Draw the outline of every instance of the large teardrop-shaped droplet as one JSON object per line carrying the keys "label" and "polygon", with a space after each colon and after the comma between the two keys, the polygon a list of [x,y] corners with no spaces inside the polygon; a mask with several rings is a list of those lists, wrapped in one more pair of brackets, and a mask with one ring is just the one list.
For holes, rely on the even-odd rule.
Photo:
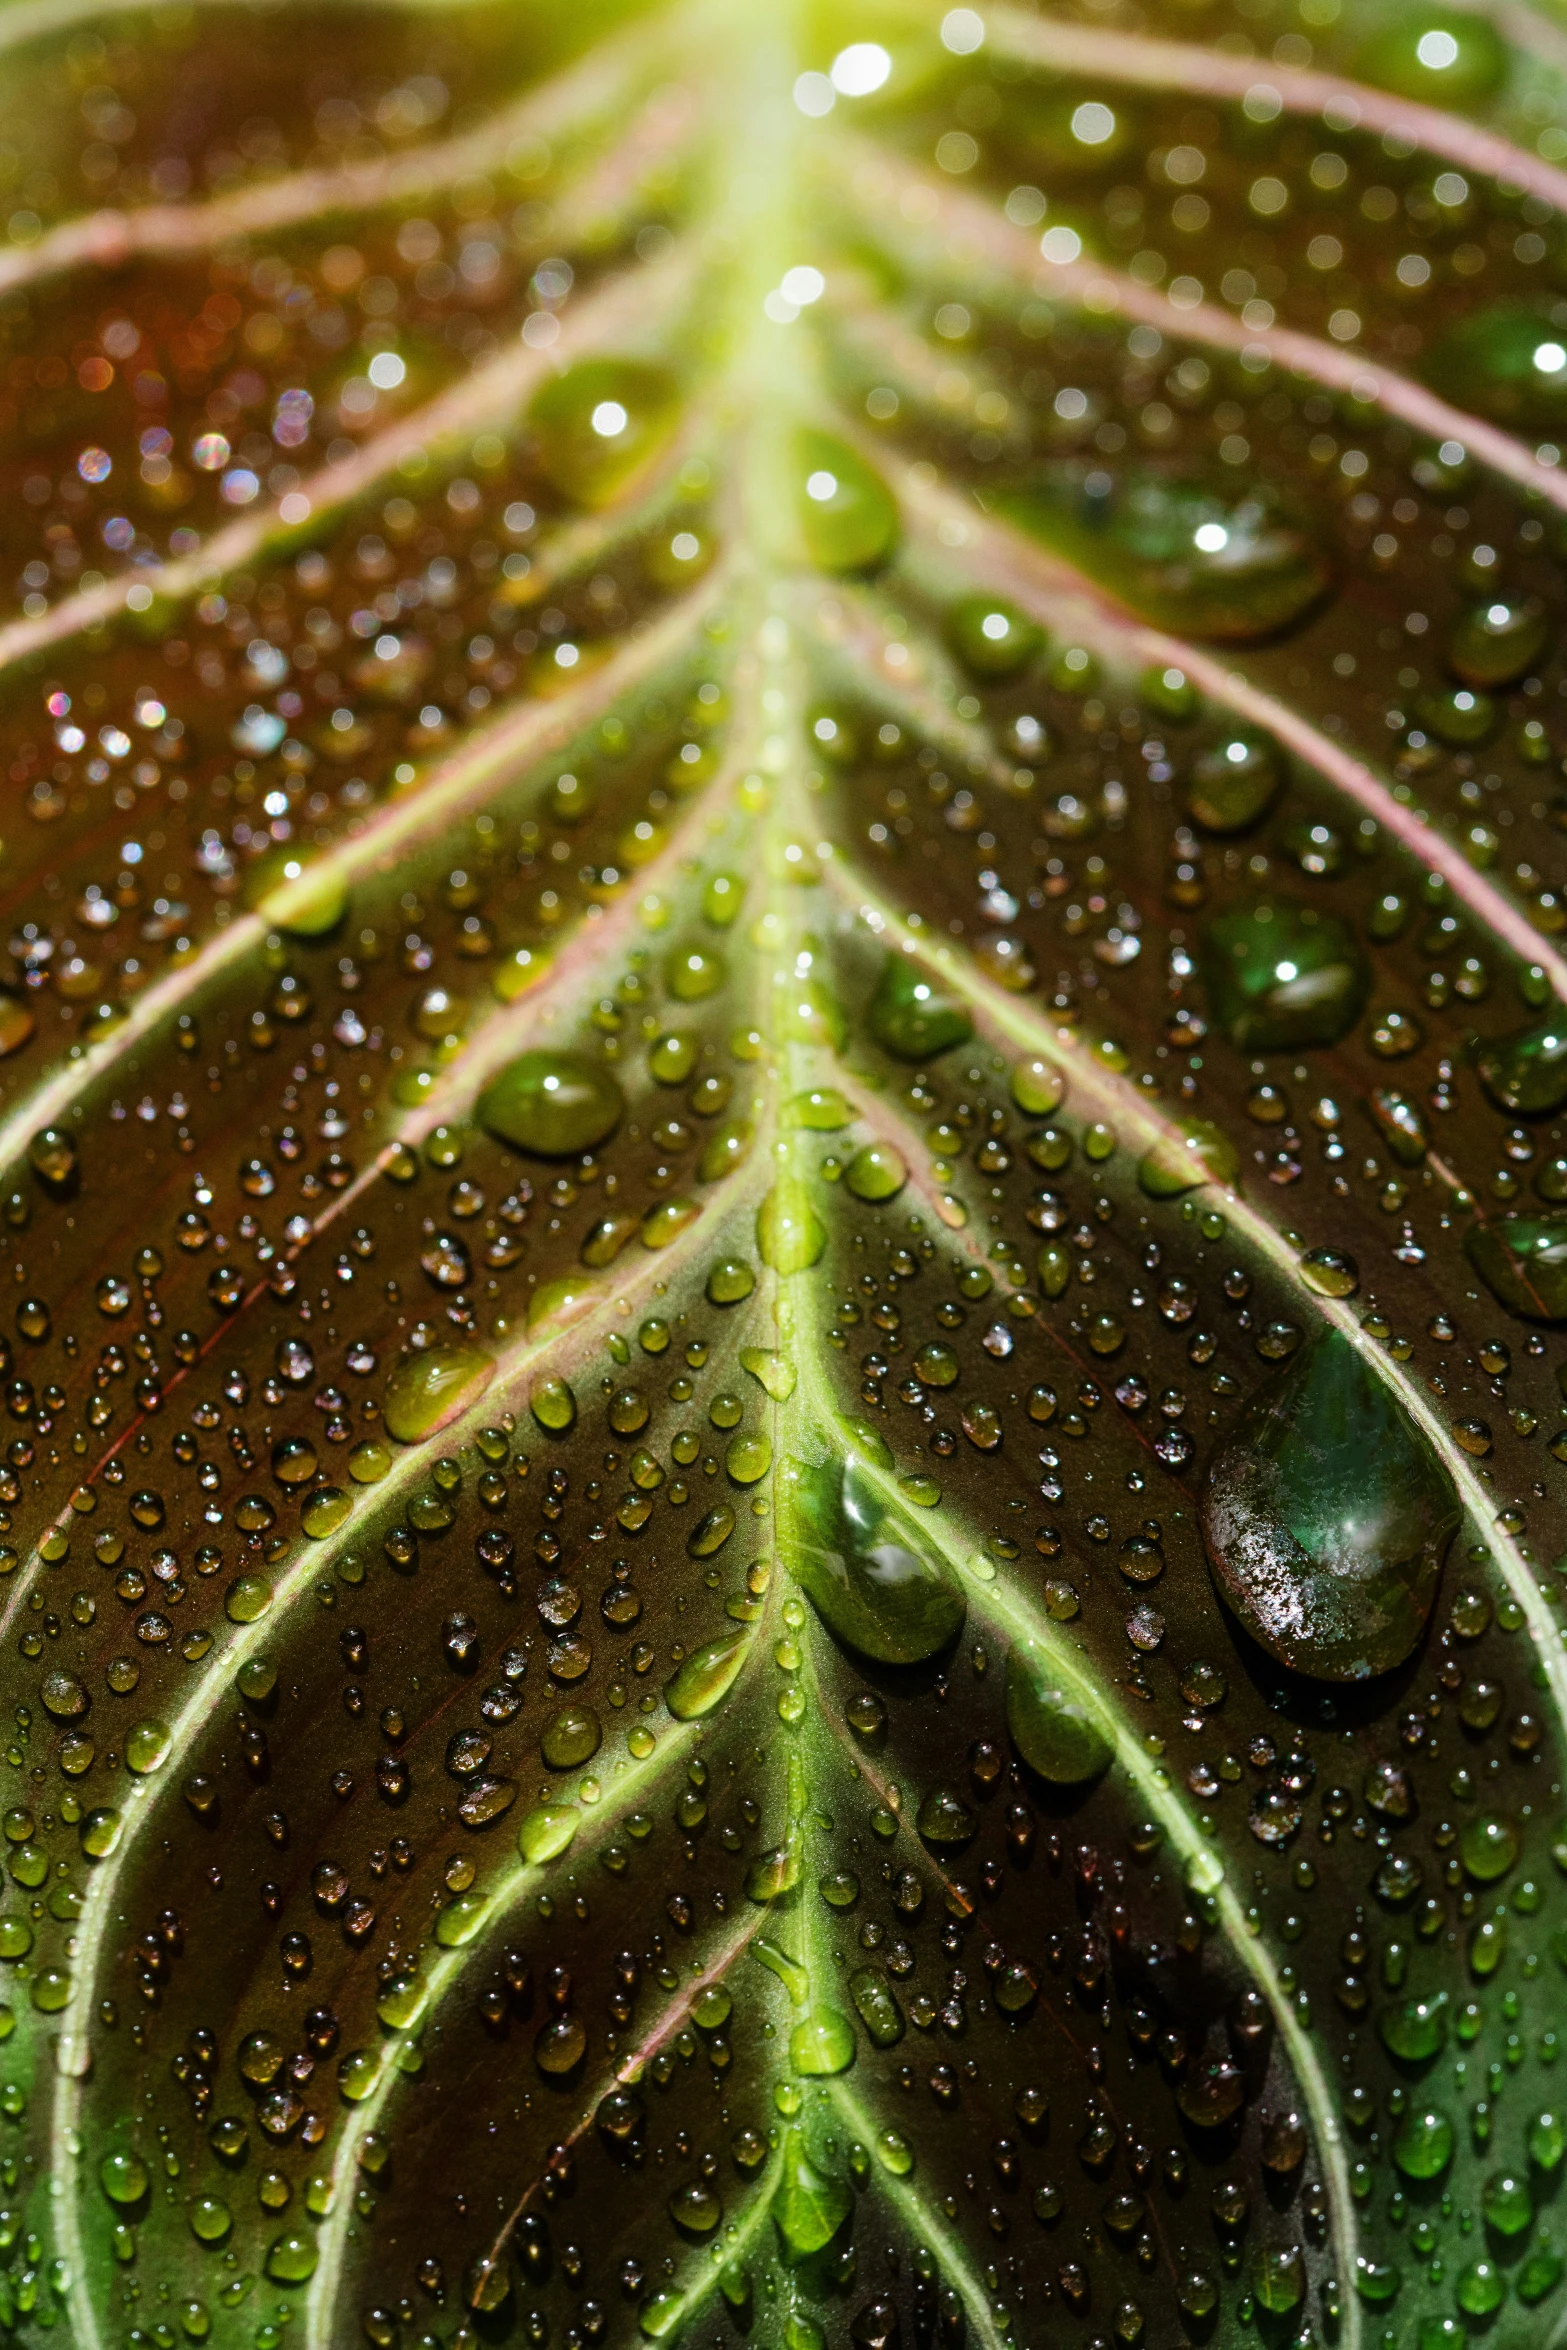
{"label": "large teardrop-shaped droplet", "polygon": [[1494,1223],[1472,1225],[1465,1237],[1464,1248],[1468,1260],[1498,1300],[1521,1318],[1551,1323],[1567,1320],[1567,1216],[1559,1212],[1503,1218]]}
{"label": "large teardrop-shaped droplet", "polygon": [[925,1062],[970,1039],[973,1025],[963,1006],[942,992],[928,974],[908,956],[888,955],[869,1010],[871,1033],[889,1051],[906,1062]]}
{"label": "large teardrop-shaped droplet", "polygon": [[1247,1630],[1278,1660],[1307,1676],[1336,1681],[1359,1680],[1390,1670],[1412,1653],[1429,1615],[1444,1554],[1461,1515],[1449,1473],[1396,1396],[1352,1343],[1334,1328],[1323,1328],[1258,1393],[1211,1467],[1202,1502],[1202,1529],[1216,1586]]}
{"label": "large teardrop-shaped droplet", "polygon": [[673,378],[661,368],[626,359],[598,358],[570,367],[542,390],[533,402],[530,417],[542,469],[556,489],[581,504],[598,506],[612,499],[665,442],[677,416],[677,395]]}
{"label": "large teardrop-shaped droplet", "polygon": [[1214,1017],[1237,1050],[1248,1053],[1292,1049],[1336,1042],[1358,1018],[1369,990],[1369,975],[1363,955],[1347,927],[1335,917],[1282,899],[1234,905],[1204,927],[1199,946],[1199,966]]}
{"label": "large teardrop-shaped droplet", "polygon": [[777,2161],[777,2182],[772,2195],[771,2210],[787,2253],[801,2258],[823,2249],[850,2214],[853,2198],[847,2184],[823,2171],[812,2158],[803,2132],[798,2126],[787,2129]]}
{"label": "large teardrop-shaped droplet", "polygon": [[614,1129],[625,1109],[624,1095],[610,1071],[579,1055],[533,1049],[509,1064],[478,1098],[477,1117],[491,1134],[525,1152],[547,1157],[569,1157],[594,1147]]}
{"label": "large teardrop-shaped droplet", "polygon": [[1076,1785],[1096,1776],[1109,1762],[1113,1749],[1105,1731],[1067,1686],[1044,1643],[1024,1640],[1014,1643],[1007,1663],[1006,1704],[1008,1730],[1024,1761],[1043,1778],[1055,1784]]}
{"label": "large teardrop-shaped droplet", "polygon": [[962,1628],[967,1602],[943,1564],[886,1496],[881,1481],[893,1474],[893,1457],[873,1431],[846,1422],[839,1432],[843,1448],[818,1467],[790,1461],[783,1470],[781,1538],[787,1563],[829,1629],[858,1653],[884,1663],[906,1665],[927,1659],[948,1646]]}
{"label": "large teardrop-shaped droplet", "polygon": [[1243,643],[1270,636],[1301,620],[1333,586],[1332,554],[1310,520],[1271,486],[1134,467],[1116,481],[1098,463],[1091,469],[1057,467],[1001,501],[1023,527],[1060,551],[1146,618],[1185,635]]}
{"label": "large teardrop-shaped droplet", "polygon": [[827,1230],[814,1210],[803,1182],[785,1173],[767,1193],[756,1212],[756,1242],[764,1264],[785,1276],[807,1270],[819,1260],[826,1246]]}

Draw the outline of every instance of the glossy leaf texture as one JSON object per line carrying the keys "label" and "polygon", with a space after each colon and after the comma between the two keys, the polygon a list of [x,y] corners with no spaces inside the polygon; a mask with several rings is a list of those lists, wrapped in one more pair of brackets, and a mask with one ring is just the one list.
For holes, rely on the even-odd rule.
{"label": "glossy leaf texture", "polygon": [[1564,2098],[1567,1326],[1566,35],[1548,14],[1321,0],[1010,6],[101,6],[12,0],[0,15],[1,762],[0,1247],[6,1259],[0,1483],[0,2339],[94,2350],[762,2343],[772,2350],[1544,2345],[1567,2323]]}

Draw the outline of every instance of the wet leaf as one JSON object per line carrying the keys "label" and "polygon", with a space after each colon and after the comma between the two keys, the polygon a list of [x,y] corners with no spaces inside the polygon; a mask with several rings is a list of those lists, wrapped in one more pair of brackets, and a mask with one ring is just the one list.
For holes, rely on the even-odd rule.
{"label": "wet leaf", "polygon": [[1561,2328],[1564,1601],[1567,812],[1563,60],[1528,9],[1067,10],[393,7],[139,12],[45,3],[0,13],[4,509],[0,1041],[0,1685],[6,1727],[0,1951],[0,2335],[31,2348],[763,2340],[789,2350],[1180,2340],[1435,2344]]}

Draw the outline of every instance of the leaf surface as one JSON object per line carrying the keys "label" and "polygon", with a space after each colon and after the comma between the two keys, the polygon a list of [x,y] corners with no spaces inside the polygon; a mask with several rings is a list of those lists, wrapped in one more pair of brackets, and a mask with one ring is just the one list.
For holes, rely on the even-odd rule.
{"label": "leaf surface", "polygon": [[1382,9],[828,10],[43,8],[7,7],[4,534],[0,1240],[8,1266],[0,1609],[5,1699],[0,2335],[78,2348],[763,2340],[797,2350],[906,2344],[1514,2344],[1561,2324],[1562,1542],[1567,1195],[1561,639],[1567,428],[1560,33],[1544,15]]}

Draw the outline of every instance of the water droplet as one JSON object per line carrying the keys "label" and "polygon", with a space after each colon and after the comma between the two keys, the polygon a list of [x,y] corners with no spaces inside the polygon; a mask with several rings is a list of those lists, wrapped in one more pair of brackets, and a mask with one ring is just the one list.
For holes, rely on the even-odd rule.
{"label": "water droplet", "polygon": [[1452,2159],[1456,2144],[1456,2134],[1452,2122],[1438,2108],[1415,2104],[1405,2112],[1393,2142],[1393,2158],[1398,2168],[1406,2177],[1423,2180],[1440,2176]]}
{"label": "water droplet", "polygon": [[529,1811],[519,1824],[517,1834],[518,1850],[523,1861],[530,1866],[541,1866],[562,1854],[573,1841],[581,1821],[581,1812],[574,1805],[541,1805]]}
{"label": "water droplet", "polygon": [[1344,1251],[1326,1247],[1308,1250],[1299,1261],[1302,1280],[1316,1294],[1337,1298],[1353,1296],[1359,1287],[1359,1270],[1355,1260]]}
{"label": "water droplet", "polygon": [[1365,1678],[1390,1669],[1412,1652],[1429,1614],[1443,1557],[1460,1515],[1449,1473],[1386,1384],[1342,1333],[1324,1327],[1258,1393],[1210,1470],[1202,1505],[1203,1531],[1216,1584],[1247,1630],[1284,1664],[1314,1677],[1336,1680]]}
{"label": "water droplet", "polygon": [[298,2231],[288,2231],[274,2239],[266,2254],[265,2266],[268,2277],[281,2283],[303,2283],[315,2273],[318,2257],[316,2242],[314,2236]]}
{"label": "water droplet", "polygon": [[123,2208],[137,2204],[148,2194],[150,2175],[144,2162],[132,2152],[118,2151],[106,2155],[99,2164],[99,2179],[104,2193],[111,2203]]}
{"label": "water droplet", "polygon": [[1495,1882],[1508,1873],[1517,1861],[1520,1847],[1517,1830],[1511,1821],[1496,1813],[1484,1813],[1465,1823],[1459,1839],[1459,1850],[1466,1872],[1479,1883]]}
{"label": "water droplet", "polygon": [[1044,645],[1043,633],[1022,611],[1001,597],[977,595],[962,599],[948,611],[947,635],[957,657],[979,677],[1000,679],[1014,677],[1036,657]]}
{"label": "water droplet", "polygon": [[1190,1119],[1181,1122],[1179,1130],[1153,1145],[1138,1164],[1139,1183],[1146,1194],[1156,1199],[1169,1198],[1209,1182],[1232,1184],[1239,1170],[1239,1152],[1220,1128],[1206,1120]]}
{"label": "water droplet", "polygon": [[1550,1114],[1567,1102],[1567,1017],[1553,1016],[1502,1037],[1488,1040],[1476,1051],[1475,1064],[1487,1092],[1498,1107],[1511,1113],[1531,1116]]}
{"label": "water droplet", "polygon": [[677,1720],[698,1720],[716,1708],[732,1688],[744,1663],[750,1636],[749,1628],[742,1628],[705,1643],[685,1659],[664,1687],[665,1704]]}
{"label": "water droplet", "polygon": [[1060,467],[1022,492],[1001,498],[1002,509],[1156,624],[1189,635],[1244,643],[1272,636],[1302,620],[1326,595],[1335,581],[1332,554],[1308,517],[1269,483],[1245,483],[1138,468],[1114,479],[1102,468]]}
{"label": "water droplet", "polygon": [[905,2020],[896,1995],[882,1970],[874,1966],[864,1966],[855,1971],[848,1979],[849,1995],[869,2037],[879,2049],[896,2045],[904,2036]]}
{"label": "water droplet", "polygon": [[522,1151],[544,1157],[570,1157],[593,1148],[611,1133],[624,1113],[624,1098],[614,1077],[604,1067],[575,1055],[535,1049],[520,1056],[479,1096],[476,1115],[489,1132]]}
{"label": "water droplet", "polygon": [[868,1015],[872,1034],[889,1051],[907,1062],[926,1062],[971,1039],[973,1023],[960,1003],[942,993],[936,984],[910,957],[893,953],[886,958]]}
{"label": "water droplet", "polygon": [[753,1347],[741,1349],[739,1358],[742,1367],[763,1386],[766,1393],[777,1401],[787,1401],[794,1392],[797,1382],[797,1372],[792,1362],[783,1354]]}
{"label": "water droplet", "polygon": [[706,1294],[710,1302],[723,1306],[732,1305],[751,1295],[755,1287],[755,1273],[753,1267],[743,1259],[723,1258],[710,1267],[706,1285]]}
{"label": "water droplet", "polygon": [[575,1423],[577,1412],[575,1396],[569,1384],[561,1378],[550,1378],[539,1383],[530,1395],[529,1407],[537,1424],[549,1434],[564,1435]]}
{"label": "water droplet", "polygon": [[585,360],[567,369],[544,387],[534,400],[528,416],[542,470],[555,488],[578,504],[596,507],[613,500],[666,443],[678,417],[677,392],[673,377],[662,368],[629,359],[605,357]]}
{"label": "water droplet", "polygon": [[843,1178],[846,1188],[856,1197],[867,1202],[878,1203],[896,1196],[907,1180],[907,1167],[899,1153],[889,1146],[877,1143],[863,1146],[850,1161]]}
{"label": "water droplet", "polygon": [[787,2253],[803,2258],[826,2247],[849,2216],[853,2203],[851,2189],[813,2161],[803,2129],[795,2125],[785,2130],[778,2157],[778,2175],[770,2208]]}
{"label": "water droplet", "polygon": [[1481,106],[1502,84],[1509,67],[1508,51],[1499,32],[1486,18],[1446,8],[1429,6],[1407,12],[1378,27],[1355,52],[1354,69],[1358,77],[1404,98],[1459,113]]}
{"label": "water droplet", "polygon": [[172,1734],[167,1724],[159,1720],[150,1719],[137,1724],[125,1738],[125,1759],[127,1768],[138,1775],[148,1775],[158,1770],[167,1758],[172,1744]]}
{"label": "water droplet", "polygon": [[1360,950],[1346,926],[1336,918],[1286,900],[1265,899],[1232,907],[1204,927],[1198,957],[1214,1017],[1237,1049],[1248,1054],[1337,1042],[1358,1019],[1369,991],[1369,973]]}
{"label": "water droplet", "polygon": [[293,937],[314,938],[327,934],[341,922],[349,904],[346,882],[320,851],[289,842],[268,852],[245,871],[245,904],[271,927]]}
{"label": "water droplet", "polygon": [[812,1206],[804,1184],[797,1177],[783,1176],[769,1191],[756,1212],[756,1241],[763,1263],[786,1277],[806,1270],[818,1262],[826,1246],[828,1232]]}
{"label": "water droplet", "polygon": [[[453,1341],[409,1354],[396,1367],[389,1378],[383,1401],[383,1425],[396,1442],[410,1444],[421,1442],[464,1413],[487,1388],[496,1371],[495,1359],[472,1341]],[[358,1481],[375,1482],[353,1470]]]}
{"label": "water droplet", "polygon": [[790,1460],[781,1473],[782,1531],[785,1561],[831,1631],[859,1653],[886,1663],[910,1664],[938,1654],[959,1634],[967,1604],[946,1564],[891,1503],[878,1478],[890,1478],[893,1457],[874,1432],[845,1423],[840,1453],[816,1467]]}
{"label": "water droplet", "polygon": [[1111,1761],[1112,1742],[1086,1704],[1066,1684],[1047,1646],[1042,1642],[1016,1640],[1009,1655],[1006,1679],[1007,1728],[1022,1758],[1038,1775],[1054,1784],[1075,1785],[1094,1777]]}
{"label": "water droplet", "polygon": [[838,1131],[851,1122],[853,1114],[851,1106],[842,1094],[833,1088],[819,1088],[792,1096],[783,1106],[782,1123],[785,1128],[824,1132]]}
{"label": "water droplet", "polygon": [[1187,782],[1187,808],[1191,818],[1209,832],[1226,835],[1245,831],[1264,815],[1284,782],[1284,761],[1271,740],[1237,733],[1228,735],[1197,754]]}
{"label": "water droplet", "polygon": [[1010,1077],[1010,1091],[1014,1104],[1028,1116],[1048,1116],[1056,1110],[1065,1096],[1066,1082],[1062,1073],[1043,1059],[1031,1058],[1016,1063]]}
{"label": "water droplet", "polygon": [[813,429],[802,429],[795,437],[794,459],[799,483],[798,515],[807,556],[820,569],[833,573],[866,570],[886,559],[900,533],[897,505],[878,473],[843,441]]}
{"label": "water droplet", "polygon": [[0,1059],[21,1049],[32,1037],[36,1024],[34,1013],[25,1002],[7,991],[0,990]]}
{"label": "water droplet", "polygon": [[1496,599],[1467,610],[1450,629],[1446,647],[1447,663],[1463,685],[1491,693],[1512,685],[1536,664],[1547,641],[1548,623],[1544,611],[1534,603]]}
{"label": "water droplet", "polygon": [[679,1002],[700,1001],[720,991],[727,977],[727,966],[723,956],[712,950],[699,947],[690,947],[673,953],[666,962],[665,979],[669,993]]}
{"label": "water droplet", "polygon": [[1548,1322],[1567,1321],[1567,1213],[1504,1217],[1493,1223],[1471,1225],[1464,1238],[1464,1254],[1495,1297],[1520,1318]]}

